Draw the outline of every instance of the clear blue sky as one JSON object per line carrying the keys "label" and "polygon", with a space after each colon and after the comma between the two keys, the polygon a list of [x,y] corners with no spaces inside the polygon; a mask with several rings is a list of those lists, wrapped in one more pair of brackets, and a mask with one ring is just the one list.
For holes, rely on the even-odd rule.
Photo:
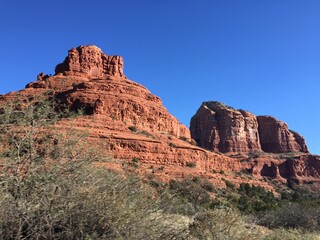
{"label": "clear blue sky", "polygon": [[233,107],[248,110],[258,115],[271,115],[287,123],[290,128],[301,133],[306,139],[311,152],[320,154],[320,26],[320,0],[152,0],[73,0],[56,0],[52,1],[38,0],[0,0],[0,93],[22,89],[29,81],[34,81],[38,72],[53,74],[55,65],[63,60],[70,48],[82,45],[94,44],[110,55],[122,55],[125,60],[125,73],[127,77],[146,86],[151,92],[159,96],[168,110],[184,124],[189,125],[190,119],[203,101],[214,100],[221,101]]}

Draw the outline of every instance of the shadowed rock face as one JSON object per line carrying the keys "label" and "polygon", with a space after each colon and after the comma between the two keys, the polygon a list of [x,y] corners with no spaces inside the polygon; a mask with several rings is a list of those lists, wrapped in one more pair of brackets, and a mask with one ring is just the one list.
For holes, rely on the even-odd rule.
{"label": "shadowed rock face", "polygon": [[253,164],[251,161],[252,167],[250,170],[254,175],[259,175],[276,179],[283,181],[286,179],[292,179],[300,183],[307,182],[310,180],[314,180],[319,181],[320,175],[320,157],[315,155],[299,153],[294,156],[289,157],[285,157],[278,159],[273,158],[269,156],[269,157],[256,158]]}
{"label": "shadowed rock face", "polygon": [[289,152],[308,152],[307,146],[306,146],[304,138],[299,134],[293,131],[289,130],[287,124],[269,116],[258,116],[259,132],[260,139],[261,145],[262,150],[266,152],[280,153]]}
{"label": "shadowed rock face", "polygon": [[191,137],[196,140],[201,147],[212,150],[226,153],[229,152],[248,152],[254,150],[277,153],[292,152],[308,152],[308,150],[303,137],[297,133],[288,129],[288,126],[284,123],[272,117],[266,116],[256,116],[246,111],[240,110],[236,110],[221,103],[217,102],[204,102],[200,107],[195,115],[192,117],[190,125]]}
{"label": "shadowed rock face", "polygon": [[256,117],[251,113],[241,110],[237,110],[217,102],[204,102],[195,115],[191,118],[190,129],[192,138],[198,142],[199,146],[216,151],[223,152],[248,152],[254,150],[261,150],[258,132],[258,125]]}

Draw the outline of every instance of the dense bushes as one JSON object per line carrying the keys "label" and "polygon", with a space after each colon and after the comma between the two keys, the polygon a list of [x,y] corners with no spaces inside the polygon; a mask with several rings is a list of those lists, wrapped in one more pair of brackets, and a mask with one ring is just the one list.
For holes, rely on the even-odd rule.
{"label": "dense bushes", "polygon": [[[83,239],[87,237],[110,238],[115,238],[118,236],[125,236],[128,229],[137,227],[135,224],[141,225],[140,218],[148,206],[145,202],[148,198],[141,196],[145,195],[136,181],[125,181],[110,171],[103,170],[99,170],[93,167],[81,168],[81,173],[74,176],[54,176],[54,180],[40,178],[29,181],[20,186],[20,194],[18,198],[6,189],[1,189],[0,226],[0,235],[2,239],[18,239],[22,238],[45,239]],[[37,178],[37,176],[32,176],[32,178]],[[124,207],[127,211],[122,211]],[[136,208],[141,209],[136,212]]]}
{"label": "dense bushes", "polygon": [[277,207],[278,201],[278,200],[271,191],[266,191],[266,189],[260,186],[251,185],[253,186],[251,186],[247,183],[241,183],[238,189],[238,194],[239,192],[240,196],[236,202],[238,209],[246,213],[253,213],[272,210]]}
{"label": "dense bushes", "polygon": [[246,224],[243,220],[241,216],[234,211],[230,210],[216,209],[217,210],[201,212],[197,213],[192,224],[190,224],[190,232],[192,236],[196,237],[196,239],[219,239],[223,240],[227,239],[238,240],[243,240],[258,239],[259,231],[255,229],[253,225]]}
{"label": "dense bushes", "polygon": [[196,178],[194,180],[188,178],[184,180],[179,182],[180,181],[171,180],[169,184],[169,187],[172,192],[178,194],[178,196],[185,199],[196,207],[198,207],[202,206],[211,202],[211,198],[208,192],[205,188],[209,187],[208,186],[207,184],[202,186],[201,188],[201,183],[197,182]]}
{"label": "dense bushes", "polygon": [[298,228],[310,231],[320,230],[320,209],[314,208],[309,206],[305,206],[297,203],[288,203],[275,210],[267,212],[264,216],[260,219],[259,224],[272,228],[280,228],[278,227],[287,228]]}

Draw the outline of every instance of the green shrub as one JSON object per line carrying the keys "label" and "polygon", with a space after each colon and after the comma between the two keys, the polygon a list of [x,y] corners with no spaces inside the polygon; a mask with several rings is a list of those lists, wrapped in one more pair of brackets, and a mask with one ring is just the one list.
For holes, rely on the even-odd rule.
{"label": "green shrub", "polygon": [[224,181],[226,185],[226,187],[233,189],[235,186],[234,184],[227,180],[224,180]]}
{"label": "green shrub", "polygon": [[154,136],[148,132],[144,130],[140,131],[138,133],[145,136],[149,138],[155,139],[155,136]]}
{"label": "green shrub", "polygon": [[213,184],[207,180],[203,180],[200,182],[200,186],[204,189],[210,192],[214,192],[215,188]]}
{"label": "green shrub", "polygon": [[185,179],[182,181],[171,180],[169,183],[169,188],[174,192],[178,194],[183,198],[187,200],[192,204],[195,206],[205,205],[210,203],[211,199],[211,197],[208,192],[204,189],[198,184],[194,182],[190,179]]}
{"label": "green shrub", "polygon": [[241,183],[238,189],[238,194],[239,192],[240,196],[236,202],[236,205],[238,209],[244,212],[249,213],[262,212],[272,210],[276,208],[278,204],[278,200],[271,191],[268,191],[264,188],[260,186],[256,186],[252,185],[251,187],[248,183]]}
{"label": "green shrub", "polygon": [[130,163],[131,166],[135,168],[138,168],[139,167],[139,163],[140,159],[138,158],[133,158]]}
{"label": "green shrub", "polygon": [[171,142],[169,144],[170,147],[177,148],[177,145]]}
{"label": "green shrub", "polygon": [[158,168],[159,171],[163,171],[165,167],[163,166],[162,166]]}
{"label": "green shrub", "polygon": [[179,139],[184,141],[188,142],[188,138],[184,137],[185,136],[180,136]]}
{"label": "green shrub", "polygon": [[186,165],[187,167],[194,168],[196,167],[196,163],[194,162],[187,162]]}
{"label": "green shrub", "polygon": [[133,132],[137,132],[138,131],[136,127],[137,126],[129,126],[128,129]]}

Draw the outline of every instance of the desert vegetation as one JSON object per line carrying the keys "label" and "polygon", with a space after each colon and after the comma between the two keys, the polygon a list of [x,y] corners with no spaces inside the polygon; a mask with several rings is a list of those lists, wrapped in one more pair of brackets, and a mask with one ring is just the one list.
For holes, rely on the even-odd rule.
{"label": "desert vegetation", "polygon": [[[100,153],[99,146],[91,144],[86,140],[87,133],[78,131],[72,125],[72,118],[79,117],[52,101],[46,101],[39,99],[21,99],[1,107],[0,112],[0,239],[211,239],[317,239],[320,222],[320,205],[318,200],[304,193],[294,192],[284,193],[282,198],[258,186],[242,184],[238,187],[226,183],[227,187],[223,189],[216,188],[209,180],[200,177],[188,178],[181,181],[172,180],[168,183],[150,181],[128,172],[124,175],[100,166],[96,163],[108,161],[107,157]],[[57,129],[57,122],[68,119],[68,123],[62,131]],[[139,159],[135,158],[129,163],[138,166]],[[188,167],[196,167],[192,164]]]}

